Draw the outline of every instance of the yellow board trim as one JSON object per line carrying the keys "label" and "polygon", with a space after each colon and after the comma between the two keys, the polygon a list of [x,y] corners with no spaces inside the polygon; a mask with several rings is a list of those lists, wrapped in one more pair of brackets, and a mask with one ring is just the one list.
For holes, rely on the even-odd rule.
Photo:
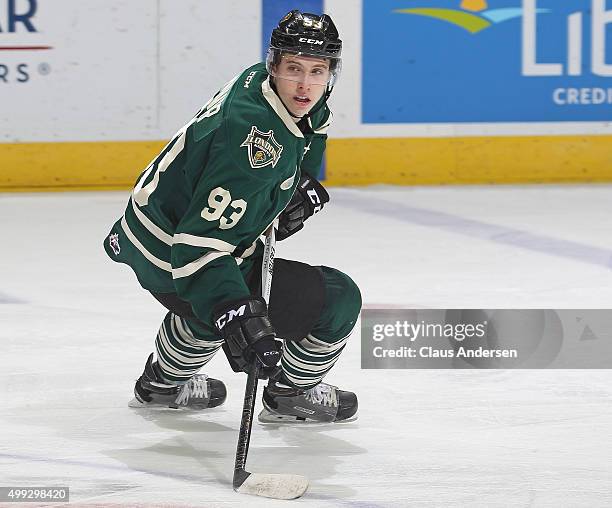
{"label": "yellow board trim", "polygon": [[0,144],[0,191],[94,190],[125,189],[133,186],[136,178],[162,149],[167,141],[147,141],[145,142],[68,142]]}
{"label": "yellow board trim", "polygon": [[[466,184],[553,183],[612,182],[612,136],[563,136],[501,137],[425,138],[364,138],[332,139],[328,140],[326,179],[327,185],[365,185],[382,183],[403,185]],[[147,141],[143,142],[73,142],[0,144],[0,191],[99,190],[132,188],[136,178],[165,145],[167,141]]]}
{"label": "yellow board trim", "polygon": [[550,183],[612,182],[612,136],[584,136],[547,136],[423,138],[371,138],[329,139],[327,153],[326,183],[330,185],[365,185],[378,183],[404,185]]}

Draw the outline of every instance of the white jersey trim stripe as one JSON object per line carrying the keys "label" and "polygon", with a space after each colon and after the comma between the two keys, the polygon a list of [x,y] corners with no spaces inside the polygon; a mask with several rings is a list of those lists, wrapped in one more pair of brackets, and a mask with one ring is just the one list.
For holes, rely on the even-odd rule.
{"label": "white jersey trim stripe", "polygon": [[[327,134],[329,128],[332,122],[332,116],[331,110],[329,116],[325,123],[317,129],[312,130],[316,134]],[[309,124],[312,129],[312,124],[310,118],[309,119]]]}
{"label": "white jersey trim stripe", "polygon": [[171,246],[173,237],[151,221],[145,214],[141,212],[138,206],[135,202],[133,196],[130,198],[130,203],[135,214],[140,223],[151,233],[158,239],[164,243]]}
{"label": "white jersey trim stripe", "polygon": [[185,233],[177,233],[172,238],[172,244],[185,244],[190,246],[210,248],[218,251],[233,252],[236,248],[236,246],[230,243],[215,238],[201,237]]}
{"label": "white jersey trim stripe", "polygon": [[207,254],[196,260],[182,267],[172,270],[173,279],[176,279],[189,276],[195,273],[209,263],[220,257],[225,256],[229,256],[229,252],[213,252]]}
{"label": "white jersey trim stripe", "polygon": [[248,257],[253,254],[253,253],[256,249],[258,240],[257,240],[243,253],[240,257],[244,259]]}
{"label": "white jersey trim stripe", "polygon": [[143,246],[130,229],[124,216],[121,221],[121,225],[126,235],[130,241],[143,255],[146,259],[159,268],[171,273],[172,269],[171,264],[162,260],[158,258],[152,254]]}

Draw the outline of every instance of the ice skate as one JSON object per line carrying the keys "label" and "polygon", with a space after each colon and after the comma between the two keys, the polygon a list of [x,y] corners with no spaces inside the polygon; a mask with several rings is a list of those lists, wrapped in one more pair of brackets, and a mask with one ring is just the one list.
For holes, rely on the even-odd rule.
{"label": "ice skate", "polygon": [[258,420],[262,423],[293,423],[316,422],[341,422],[352,421],[357,418],[358,401],[355,393],[341,390],[332,385],[321,383],[308,390],[301,390],[270,380],[268,386],[264,388],[263,399],[264,409],[259,413]]}
{"label": "ice skate", "polygon": [[162,379],[157,364],[153,362],[153,353],[148,359],[143,373],[136,382],[134,390],[135,398],[130,401],[128,405],[134,408],[162,407],[175,409],[182,408],[199,410],[219,406],[225,401],[227,394],[225,385],[222,381],[208,377],[204,374],[196,374],[183,385],[170,384]]}

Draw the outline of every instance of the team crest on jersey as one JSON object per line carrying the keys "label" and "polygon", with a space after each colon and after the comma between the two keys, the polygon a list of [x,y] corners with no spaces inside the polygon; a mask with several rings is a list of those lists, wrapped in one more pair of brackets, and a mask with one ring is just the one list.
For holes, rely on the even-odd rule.
{"label": "team crest on jersey", "polygon": [[273,129],[266,132],[259,131],[256,126],[252,126],[251,130],[249,134],[240,146],[248,148],[248,156],[251,167],[255,169],[260,169],[270,164],[274,168],[280,159],[283,148],[275,139]]}
{"label": "team crest on jersey", "polygon": [[112,250],[115,255],[119,255],[120,253],[119,236],[118,234],[111,234],[109,237],[109,244]]}

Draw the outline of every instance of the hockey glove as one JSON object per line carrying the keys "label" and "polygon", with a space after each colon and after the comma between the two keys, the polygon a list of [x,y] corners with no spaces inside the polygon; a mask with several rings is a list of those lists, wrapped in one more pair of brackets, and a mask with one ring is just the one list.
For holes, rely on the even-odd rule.
{"label": "hockey glove", "polygon": [[223,348],[232,368],[236,372],[242,371],[247,372],[256,355],[265,367],[274,367],[280,359],[281,351],[281,343],[275,340],[275,332],[268,317],[266,304],[263,298],[251,296],[217,305],[212,311],[215,327],[225,341]]}
{"label": "hockey glove", "polygon": [[283,240],[302,229],[304,221],[322,209],[324,204],[329,202],[329,195],[323,186],[315,179],[307,175],[303,175],[300,179],[299,183],[291,200],[279,217],[279,222],[276,240]]}

